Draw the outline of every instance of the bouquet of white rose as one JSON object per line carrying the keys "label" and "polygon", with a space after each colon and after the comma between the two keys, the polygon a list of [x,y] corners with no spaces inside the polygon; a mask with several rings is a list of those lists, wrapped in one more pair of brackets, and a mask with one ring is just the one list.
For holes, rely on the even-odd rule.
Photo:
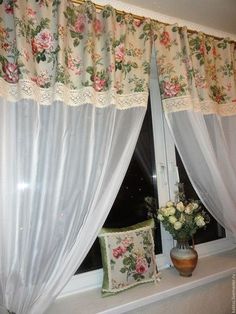
{"label": "bouquet of white rose", "polygon": [[200,201],[190,201],[182,200],[178,202],[167,201],[166,206],[158,209],[157,216],[158,220],[161,221],[164,227],[167,231],[171,233],[171,234],[175,240],[187,240],[191,239],[198,229],[206,226],[207,223],[209,223],[209,217],[204,210],[201,209]]}

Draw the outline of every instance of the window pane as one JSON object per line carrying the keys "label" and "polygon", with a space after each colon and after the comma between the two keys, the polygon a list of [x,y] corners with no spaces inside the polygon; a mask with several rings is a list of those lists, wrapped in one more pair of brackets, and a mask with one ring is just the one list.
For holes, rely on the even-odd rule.
{"label": "window pane", "polygon": [[[150,218],[147,215],[147,211],[144,204],[144,198],[147,196],[155,197],[157,200],[157,191],[156,176],[154,152],[154,147],[152,126],[151,111],[150,104],[149,102],[147,111],[134,153],[125,177],[121,186],[119,192],[111,210],[105,222],[104,227],[118,228],[132,225]],[[83,262],[77,272],[79,273],[96,269],[101,268],[102,266],[99,243],[98,239],[97,239]],[[157,224],[154,237],[156,242],[156,253],[162,253],[160,230],[159,224]]]}
{"label": "window pane", "polygon": [[[205,243],[206,242],[215,240],[226,237],[225,236],[225,231],[223,227],[216,221],[203,205],[202,204],[202,208],[207,212],[210,217],[210,223],[208,224],[206,229],[199,229],[195,235],[194,238],[195,244]],[[185,184],[184,185],[184,189],[185,193],[187,199],[199,199],[199,198],[194,189],[189,179],[187,174],[177,150],[176,151],[176,161],[179,173],[180,182]]]}

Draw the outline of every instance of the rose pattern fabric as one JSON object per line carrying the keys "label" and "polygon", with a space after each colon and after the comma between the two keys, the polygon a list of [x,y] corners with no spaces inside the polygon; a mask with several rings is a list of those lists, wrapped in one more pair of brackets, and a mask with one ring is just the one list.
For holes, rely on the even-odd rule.
{"label": "rose pattern fabric", "polygon": [[[112,7],[107,6],[100,12],[96,11],[95,5],[88,1],[81,5],[74,5],[72,1],[48,0],[0,0],[0,77],[1,83],[4,87],[2,96],[15,100],[21,98],[31,98],[49,104],[55,99],[62,100],[66,103],[73,105],[88,103],[104,106],[112,104],[122,109],[134,106],[146,106],[147,102],[151,49],[150,19],[146,19],[139,23],[130,15],[119,15]],[[128,99],[130,95],[134,95],[132,99]],[[40,94],[41,99],[37,99]]]}
{"label": "rose pattern fabric", "polygon": [[118,289],[121,287],[125,288],[131,284],[144,280],[153,280],[154,272],[154,267],[153,259],[154,255],[153,248],[153,241],[151,232],[150,227],[149,229],[130,231],[131,232],[118,233],[115,235],[108,235],[107,240],[109,244],[110,250],[109,248],[110,269],[112,280],[111,285],[111,289]]}
{"label": "rose pattern fabric", "polygon": [[236,114],[236,44],[228,39],[219,40],[210,36],[199,33],[191,33],[185,28],[180,28],[175,25],[165,25],[153,22],[154,43],[157,53],[157,62],[160,86],[164,109],[168,112],[187,110],[201,111],[206,114],[215,113],[222,115],[229,115]]}
{"label": "rose pattern fabric", "polygon": [[106,296],[114,294],[143,283],[151,282],[155,281],[156,282],[160,280],[157,269],[155,255],[153,235],[154,219],[150,219],[131,226],[123,228],[102,228],[99,234],[99,239],[101,250],[103,269],[103,274],[102,295]]}

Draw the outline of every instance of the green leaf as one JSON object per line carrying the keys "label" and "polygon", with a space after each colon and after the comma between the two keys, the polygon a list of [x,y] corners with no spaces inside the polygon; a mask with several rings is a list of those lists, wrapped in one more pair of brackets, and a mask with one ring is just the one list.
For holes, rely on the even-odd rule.
{"label": "green leaf", "polygon": [[79,46],[80,42],[79,39],[75,39],[73,43],[74,48],[75,47]]}
{"label": "green leaf", "polygon": [[108,10],[104,10],[102,16],[103,14],[103,18],[108,18],[110,15],[112,13]]}
{"label": "green leaf", "polygon": [[46,61],[46,56],[43,52],[41,55],[41,61]]}
{"label": "green leaf", "polygon": [[122,62],[118,62],[120,63],[116,62],[115,67],[116,70],[122,70]]}
{"label": "green leaf", "polygon": [[119,40],[115,40],[114,45],[114,47],[116,47],[120,45],[120,41]]}
{"label": "green leaf", "polygon": [[196,56],[198,60],[201,60],[202,58],[202,54],[201,53],[197,53]]}
{"label": "green leaf", "polygon": [[36,57],[37,64],[38,63],[40,63],[41,59],[41,57],[39,53]]}
{"label": "green leaf", "polygon": [[126,272],[126,268],[121,268],[120,271],[121,273],[125,273]]}
{"label": "green leaf", "polygon": [[70,30],[71,37],[73,38],[77,38],[78,37],[78,33],[74,31]]}
{"label": "green leaf", "polygon": [[41,26],[38,25],[36,28],[35,33],[36,31],[36,34],[40,32],[41,30]]}
{"label": "green leaf", "polygon": [[117,15],[117,18],[116,19],[118,23],[122,21],[122,15]]}
{"label": "green leaf", "polygon": [[87,67],[86,72],[92,75],[94,75],[94,68],[92,66],[88,66],[90,67]]}
{"label": "green leaf", "polygon": [[149,31],[151,29],[151,25],[149,24],[145,24],[143,28],[144,31]]}
{"label": "green leaf", "polygon": [[175,27],[172,27],[172,31],[174,32],[178,32],[179,28],[177,26],[173,26]]}
{"label": "green leaf", "polygon": [[123,260],[123,264],[126,265],[127,265],[131,264],[131,259],[129,257],[125,257]]}

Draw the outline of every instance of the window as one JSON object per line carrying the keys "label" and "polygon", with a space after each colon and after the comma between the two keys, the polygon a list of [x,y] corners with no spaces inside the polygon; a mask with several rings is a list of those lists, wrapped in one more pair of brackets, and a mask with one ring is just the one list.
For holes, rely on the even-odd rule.
{"label": "window", "polygon": [[[152,196],[158,199],[159,207],[164,205],[169,200],[175,198],[175,193],[177,188],[176,184],[179,180],[185,184],[185,190],[187,197],[199,198],[192,187],[176,149],[163,114],[158,86],[155,61],[151,66],[150,95],[150,99],[143,125],[130,165],[112,209],[105,223],[106,227],[120,227],[134,224],[147,218],[144,208],[143,201],[145,196]],[[234,247],[229,237],[222,227],[212,218],[211,226],[205,231],[199,232],[195,240],[199,257],[217,253]],[[78,277],[77,285],[80,290],[93,286],[99,285],[102,279],[102,270],[97,270],[94,272],[89,272],[101,267],[100,246],[97,240],[82,264],[77,272],[78,276],[74,276],[74,283]],[[164,267],[168,267],[171,263],[169,255],[170,250],[173,246],[173,240],[170,234],[164,230],[162,226],[158,225],[155,236],[156,244],[157,261],[159,269]]]}

